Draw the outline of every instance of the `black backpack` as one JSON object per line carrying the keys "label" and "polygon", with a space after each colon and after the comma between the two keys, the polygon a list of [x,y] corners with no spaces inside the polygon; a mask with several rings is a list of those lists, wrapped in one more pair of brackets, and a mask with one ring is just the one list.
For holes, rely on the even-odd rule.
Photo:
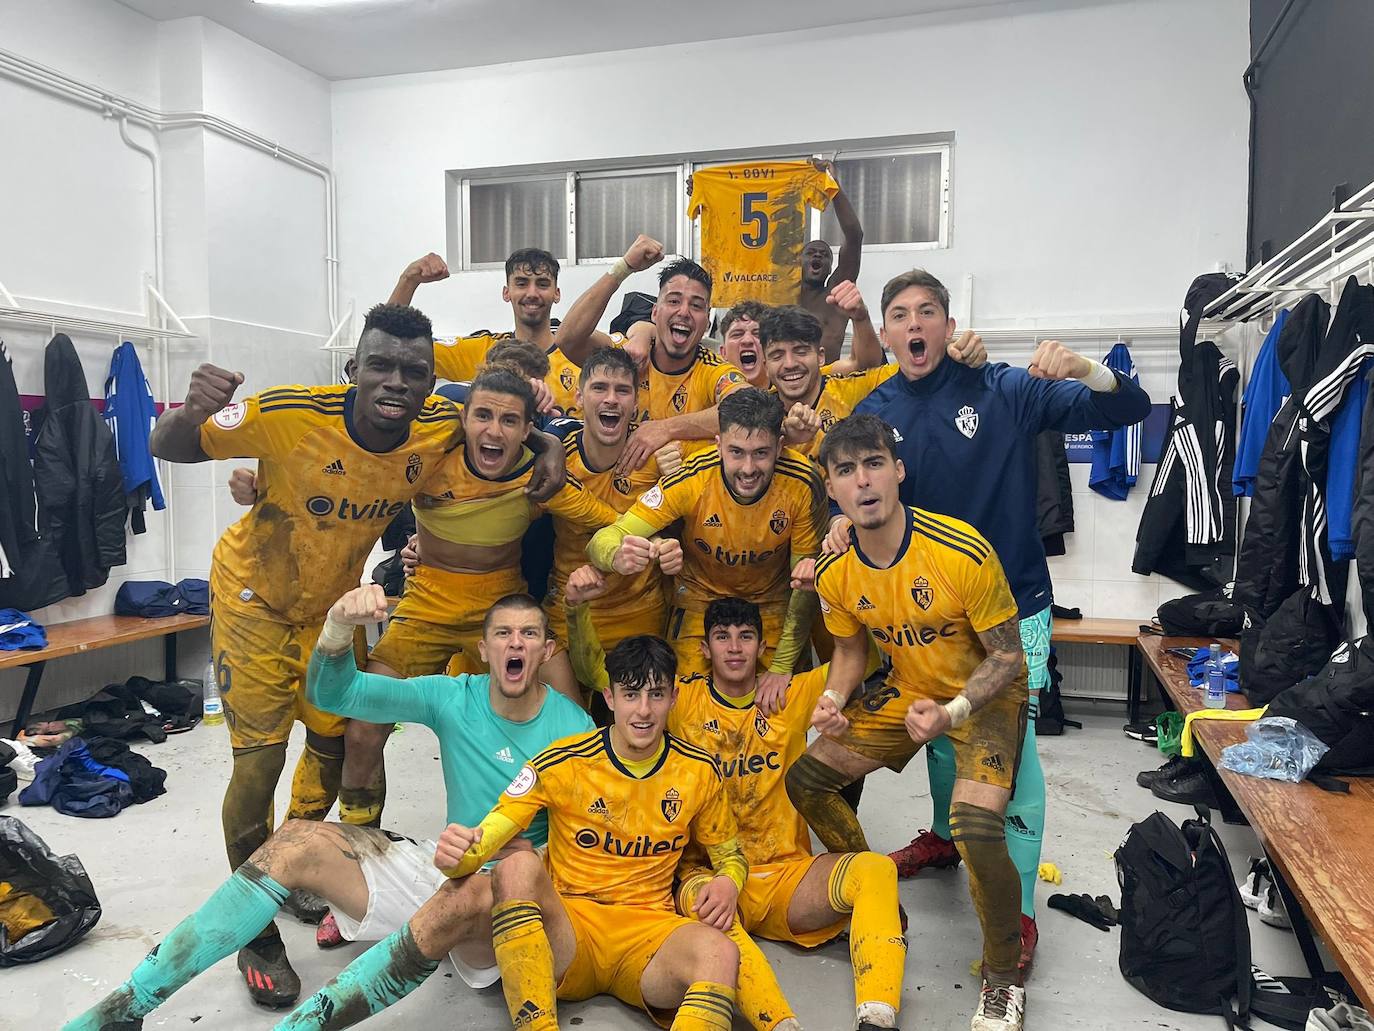
{"label": "black backpack", "polygon": [[1252,706],[1264,705],[1284,690],[1321,670],[1342,640],[1342,632],[1330,608],[1312,597],[1309,590],[1303,589],[1286,598],[1262,627],[1253,627],[1240,634],[1240,685]]}
{"label": "black backpack", "polygon": [[[1245,1025],[1250,1009],[1250,943],[1246,913],[1224,847],[1211,825],[1208,808],[1197,805],[1198,819],[1184,821],[1181,829],[1159,811],[1131,827],[1115,855],[1121,898],[1120,913],[1121,935],[1119,965],[1125,979],[1153,1001],[1175,1011],[1221,1014],[1229,1028]],[[1231,998],[1237,997],[1237,1009],[1231,1009]]]}
{"label": "black backpack", "polygon": [[1250,606],[1231,600],[1224,587],[1167,601],[1158,607],[1157,619],[1165,636],[1235,637],[1259,622],[1257,613]]}
{"label": "black backpack", "polygon": [[1330,747],[1318,763],[1315,770],[1360,775],[1374,773],[1374,639],[1366,637],[1354,643],[1342,643],[1319,672],[1280,693],[1270,702],[1266,717],[1287,716],[1300,723]]}

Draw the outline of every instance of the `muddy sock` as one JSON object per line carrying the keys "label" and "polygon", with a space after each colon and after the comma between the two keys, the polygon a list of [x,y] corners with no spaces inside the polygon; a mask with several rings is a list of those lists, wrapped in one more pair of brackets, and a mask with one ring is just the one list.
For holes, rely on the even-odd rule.
{"label": "muddy sock", "polygon": [[339,794],[342,774],[344,741],[343,736],[325,737],[307,730],[305,747],[298,761],[293,777],[291,798],[287,814],[287,818],[320,821],[325,819]]}
{"label": "muddy sock", "polygon": [[838,792],[853,779],[808,755],[803,755],[788,769],[785,780],[788,796],[829,852],[868,852],[865,835],[855,813]]}
{"label": "muddy sock", "polygon": [[276,1031],[301,1031],[308,1028],[320,1031],[334,1031],[354,1025],[404,998],[422,984],[437,969],[439,961],[426,958],[420,951],[408,925],[367,950],[325,986],[298,1007],[276,1026]]}
{"label": "muddy sock", "polygon": [[1020,906],[1021,896],[1019,876],[1008,852],[1002,814],[957,800],[951,807],[951,829],[954,842],[969,872],[970,892],[983,932],[983,957],[984,975],[992,984],[1020,984],[1017,971],[1020,957]]}

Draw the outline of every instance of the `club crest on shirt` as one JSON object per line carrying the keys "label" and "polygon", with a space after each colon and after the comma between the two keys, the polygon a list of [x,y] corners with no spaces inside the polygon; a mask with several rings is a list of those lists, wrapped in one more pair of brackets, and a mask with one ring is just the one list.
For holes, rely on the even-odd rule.
{"label": "club crest on shirt", "polygon": [[784,533],[788,525],[788,518],[785,511],[778,509],[773,512],[769,522],[769,526],[773,533],[780,536]]}
{"label": "club crest on shirt", "polygon": [[819,419],[822,430],[828,433],[833,427],[835,423],[835,418],[833,413],[828,407],[820,410],[819,415]]}
{"label": "club crest on shirt", "polygon": [[916,604],[923,610],[928,610],[933,601],[933,591],[925,577],[917,577],[913,582],[911,588],[911,595]]}
{"label": "club crest on shirt", "polygon": [[631,493],[632,488],[630,479],[625,476],[614,476],[612,482],[614,489],[622,495],[627,496]]}
{"label": "club crest on shirt", "polygon": [[754,727],[757,734],[761,737],[766,737],[769,732],[770,727],[768,722],[761,712],[756,710],[754,716]]}
{"label": "club crest on shirt", "polygon": [[565,391],[572,390],[574,385],[574,378],[572,368],[565,368],[560,371],[559,378],[560,385]]}
{"label": "club crest on shirt", "polygon": [[664,816],[669,822],[673,822],[680,813],[682,804],[679,794],[675,788],[669,788],[661,802],[661,810]]}
{"label": "club crest on shirt", "polygon": [[683,412],[687,403],[688,393],[686,382],[678,386],[671,397],[671,405],[674,410],[679,413]]}
{"label": "club crest on shirt", "polygon": [[408,457],[405,474],[408,483],[414,484],[418,479],[421,473],[423,465],[422,460],[418,454],[412,453]]}
{"label": "club crest on shirt", "polygon": [[979,423],[979,415],[971,406],[965,405],[959,411],[955,419],[956,428],[967,438],[972,439],[977,431]]}

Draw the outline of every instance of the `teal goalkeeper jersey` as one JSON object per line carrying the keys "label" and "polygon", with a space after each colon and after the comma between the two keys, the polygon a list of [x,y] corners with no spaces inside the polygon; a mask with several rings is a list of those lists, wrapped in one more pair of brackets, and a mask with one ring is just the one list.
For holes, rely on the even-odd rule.
{"label": "teal goalkeeper jersey", "polygon": [[[489,675],[434,675],[400,679],[356,670],[353,652],[327,657],[316,651],[311,657],[307,678],[307,695],[312,704],[331,713],[376,723],[407,722],[428,725],[438,738],[447,798],[447,822],[475,828],[526,763],[557,739],[595,729],[589,716],[566,697],[549,687],[538,715],[523,723],[510,722],[491,711]],[[547,815],[541,811],[524,834],[536,848],[547,841]]]}

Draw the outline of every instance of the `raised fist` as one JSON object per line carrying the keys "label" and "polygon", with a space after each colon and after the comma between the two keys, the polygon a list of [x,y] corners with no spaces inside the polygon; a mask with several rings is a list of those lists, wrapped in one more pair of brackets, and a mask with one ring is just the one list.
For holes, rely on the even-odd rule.
{"label": "raised fist", "polygon": [[384,620],[388,611],[387,600],[383,588],[376,584],[367,584],[351,590],[342,596],[329,610],[328,618],[335,623],[354,626],[374,624]]}
{"label": "raised fist", "polygon": [[231,372],[205,362],[192,373],[184,407],[197,424],[202,423],[230,404],[237,387],[244,382],[243,373]]}
{"label": "raised fist", "polygon": [[866,321],[870,318],[864,300],[855,283],[845,280],[835,285],[830,292],[826,299],[827,303],[836,308],[852,320],[858,322]]}
{"label": "raised fist", "polygon": [[444,259],[435,253],[431,252],[410,263],[403,272],[402,278],[418,283],[427,283],[439,281],[449,278],[450,272]]}
{"label": "raised fist", "polygon": [[625,254],[623,258],[631,270],[636,272],[646,270],[663,259],[664,249],[661,243],[646,235],[640,234],[635,240]]}
{"label": "raised fist", "polygon": [[1045,340],[1038,345],[1032,358],[1029,368],[1030,375],[1035,378],[1051,380],[1081,379],[1090,373],[1094,363],[1089,359],[1076,353],[1057,340]]}

